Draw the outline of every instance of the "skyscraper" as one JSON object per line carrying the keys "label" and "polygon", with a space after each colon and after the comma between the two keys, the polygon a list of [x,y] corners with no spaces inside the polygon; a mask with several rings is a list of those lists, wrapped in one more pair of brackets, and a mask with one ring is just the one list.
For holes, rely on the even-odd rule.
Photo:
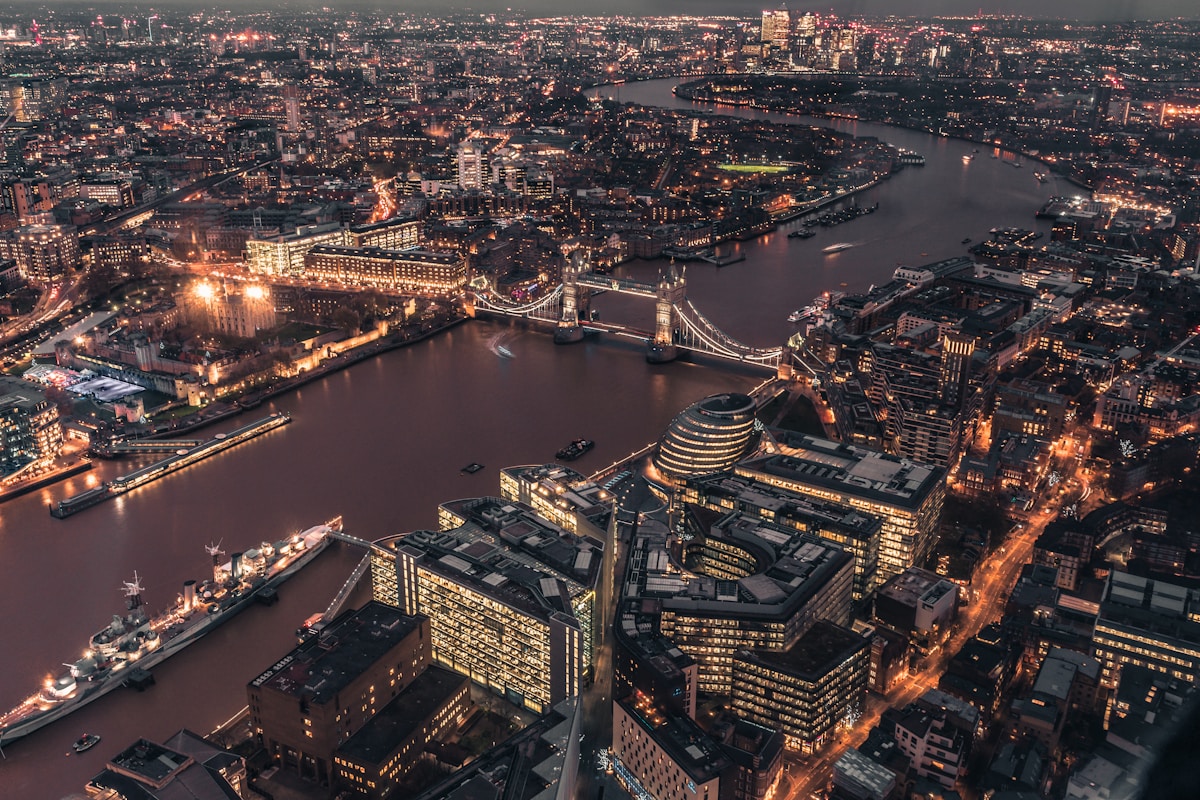
{"label": "skyscraper", "polygon": [[776,49],[785,50],[789,47],[790,27],[790,13],[782,3],[780,8],[775,10],[763,10],[762,17],[760,40],[765,43],[769,43]]}
{"label": "skyscraper", "polygon": [[300,126],[299,89],[294,85],[288,85],[283,87],[282,94],[284,101],[286,121],[286,129],[290,132],[299,132]]}

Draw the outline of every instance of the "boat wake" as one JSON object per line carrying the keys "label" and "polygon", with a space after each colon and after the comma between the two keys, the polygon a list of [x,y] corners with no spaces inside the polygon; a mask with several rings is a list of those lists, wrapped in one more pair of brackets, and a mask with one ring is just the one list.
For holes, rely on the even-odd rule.
{"label": "boat wake", "polygon": [[514,357],[513,352],[506,346],[506,342],[511,341],[513,334],[506,332],[491,336],[487,341],[487,346],[489,350],[500,358],[509,359]]}

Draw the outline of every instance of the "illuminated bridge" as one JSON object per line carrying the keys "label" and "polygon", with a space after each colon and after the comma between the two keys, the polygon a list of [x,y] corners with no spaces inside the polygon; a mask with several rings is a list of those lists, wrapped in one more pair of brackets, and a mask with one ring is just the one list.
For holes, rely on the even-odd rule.
{"label": "illuminated bridge", "polygon": [[[743,344],[722,331],[698,310],[687,297],[685,275],[672,264],[661,276],[657,284],[642,283],[630,279],[599,275],[590,271],[581,250],[576,250],[563,272],[563,282],[541,298],[523,303],[510,301],[499,293],[484,279],[478,278],[470,285],[466,303],[469,314],[482,312],[522,318],[555,326],[555,342],[566,343],[580,341],[588,330],[601,331],[644,341],[647,347],[646,359],[653,363],[665,363],[676,359],[680,349],[775,371],[780,377],[789,377],[796,366],[814,375],[820,361],[805,347],[803,337],[797,335],[781,347],[762,349]],[[590,297],[600,292],[613,292],[655,300],[655,319],[652,333],[589,319]]]}

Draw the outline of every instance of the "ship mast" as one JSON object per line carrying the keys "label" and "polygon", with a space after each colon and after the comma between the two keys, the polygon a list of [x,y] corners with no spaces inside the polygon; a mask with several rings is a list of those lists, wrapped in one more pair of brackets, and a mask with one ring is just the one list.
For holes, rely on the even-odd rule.
{"label": "ship mast", "polygon": [[220,547],[223,539],[217,543],[205,546],[205,550],[212,558],[213,580],[214,584],[220,584],[222,581],[220,566],[220,556],[224,554]]}
{"label": "ship mast", "polygon": [[139,577],[135,571],[134,576],[132,581],[123,582],[123,591],[126,598],[126,602],[127,608],[131,611],[135,611],[142,606],[141,592],[145,589],[142,585]]}

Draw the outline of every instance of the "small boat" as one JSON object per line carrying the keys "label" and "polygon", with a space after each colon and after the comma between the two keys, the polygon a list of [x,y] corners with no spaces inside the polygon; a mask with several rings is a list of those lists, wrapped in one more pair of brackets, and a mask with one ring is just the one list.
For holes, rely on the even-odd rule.
{"label": "small boat", "polygon": [[963,244],[968,244],[973,240],[969,237],[966,237],[960,242]]}
{"label": "small boat", "polygon": [[800,322],[804,315],[802,311],[798,310],[794,311],[788,316],[787,321],[791,323],[796,323]]}
{"label": "small boat", "polygon": [[816,233],[810,230],[795,230],[788,233],[788,238],[807,239],[814,237]]}
{"label": "small boat", "polygon": [[472,462],[461,469],[461,472],[468,474],[474,474],[484,469],[484,465],[476,462]]}
{"label": "small boat", "polygon": [[840,242],[823,248],[822,252],[826,254],[831,254],[840,252],[855,246],[854,243]]}
{"label": "small boat", "polygon": [[974,154],[966,154],[962,156],[962,160],[965,164],[971,162],[974,158]]}
{"label": "small boat", "polygon": [[90,749],[100,742],[101,737],[96,734],[85,734],[73,743],[73,750],[77,753],[81,753]]}
{"label": "small boat", "polygon": [[578,439],[573,441],[567,446],[556,453],[556,457],[563,460],[573,460],[581,456],[594,447],[594,441],[585,439]]}

